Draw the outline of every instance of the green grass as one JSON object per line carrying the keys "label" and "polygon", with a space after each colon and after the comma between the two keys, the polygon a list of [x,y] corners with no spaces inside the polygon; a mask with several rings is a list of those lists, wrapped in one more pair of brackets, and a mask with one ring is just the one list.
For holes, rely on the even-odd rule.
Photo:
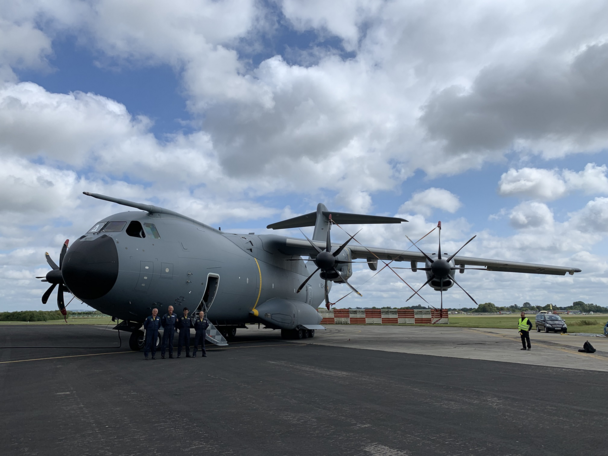
{"label": "green grass", "polygon": [[[483,328],[516,329],[519,315],[515,314],[509,315],[490,315],[486,316],[482,315],[449,315],[449,327]],[[569,332],[578,332],[599,334],[603,334],[604,326],[608,320],[608,315],[577,315],[571,316],[567,315],[562,317],[567,323]],[[534,315],[530,319],[533,325],[533,331],[536,331]]]}

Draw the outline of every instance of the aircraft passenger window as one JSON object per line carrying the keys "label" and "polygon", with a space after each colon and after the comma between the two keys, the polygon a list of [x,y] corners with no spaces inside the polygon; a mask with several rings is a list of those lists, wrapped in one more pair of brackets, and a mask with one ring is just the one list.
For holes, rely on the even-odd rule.
{"label": "aircraft passenger window", "polygon": [[145,231],[148,234],[152,236],[156,239],[158,239],[161,237],[160,236],[154,224],[148,223],[144,223]]}
{"label": "aircraft passenger window", "polygon": [[105,225],[101,231],[106,232],[118,232],[122,231],[127,222],[123,221],[110,221]]}
{"label": "aircraft passenger window", "polygon": [[90,233],[96,233],[100,231],[102,231],[101,230],[107,222],[100,222],[96,224],[87,232]]}
{"label": "aircraft passenger window", "polygon": [[137,221],[132,221],[127,228],[126,232],[129,236],[134,237],[145,238],[145,234],[143,229],[141,223]]}

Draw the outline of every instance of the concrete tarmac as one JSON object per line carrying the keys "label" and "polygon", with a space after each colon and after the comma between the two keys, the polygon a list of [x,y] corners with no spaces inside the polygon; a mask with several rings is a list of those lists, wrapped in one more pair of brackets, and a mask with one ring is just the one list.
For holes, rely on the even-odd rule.
{"label": "concrete tarmac", "polygon": [[[192,454],[225,455],[472,455],[607,454],[604,435],[608,416],[608,395],[604,394],[608,376],[600,367],[606,360],[603,341],[589,340],[599,349],[594,359],[580,354],[583,368],[572,361],[585,338],[547,334],[542,339],[533,335],[533,351],[519,352],[518,340],[497,330],[471,330],[444,328],[334,326],[310,340],[282,341],[277,331],[243,329],[228,348],[209,348],[208,358],[187,358],[143,361],[143,354],[129,351],[125,334],[120,349],[116,333],[100,327],[67,325],[63,326],[0,326],[0,390],[3,394],[0,433],[3,455],[141,455]],[[561,360],[562,366],[535,365],[531,360],[542,360],[541,350]],[[493,354],[505,362],[485,360]]]}

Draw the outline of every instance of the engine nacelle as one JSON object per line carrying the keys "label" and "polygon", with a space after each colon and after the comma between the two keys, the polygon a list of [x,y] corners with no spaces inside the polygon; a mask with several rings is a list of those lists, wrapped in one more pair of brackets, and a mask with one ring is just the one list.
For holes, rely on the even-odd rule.
{"label": "engine nacelle", "polygon": [[367,258],[368,266],[370,270],[375,271],[377,270],[378,266],[378,258]]}
{"label": "engine nacelle", "polygon": [[336,283],[343,283],[342,277],[347,280],[351,277],[353,273],[352,268],[352,254],[351,250],[347,246],[340,254],[336,259],[343,261],[348,261],[349,263],[336,264],[336,269],[340,272],[341,276],[336,278],[326,277]]}

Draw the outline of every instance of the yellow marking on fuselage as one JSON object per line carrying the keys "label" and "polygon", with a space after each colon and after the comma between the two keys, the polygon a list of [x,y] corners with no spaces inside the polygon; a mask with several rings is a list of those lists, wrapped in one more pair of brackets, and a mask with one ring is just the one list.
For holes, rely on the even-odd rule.
{"label": "yellow marking on fuselage", "polygon": [[258,262],[256,258],[254,258],[255,261],[258,269],[259,275],[259,290],[257,298],[252,310],[256,310],[255,309],[259,301],[261,295],[262,285],[262,278],[261,269]]}

